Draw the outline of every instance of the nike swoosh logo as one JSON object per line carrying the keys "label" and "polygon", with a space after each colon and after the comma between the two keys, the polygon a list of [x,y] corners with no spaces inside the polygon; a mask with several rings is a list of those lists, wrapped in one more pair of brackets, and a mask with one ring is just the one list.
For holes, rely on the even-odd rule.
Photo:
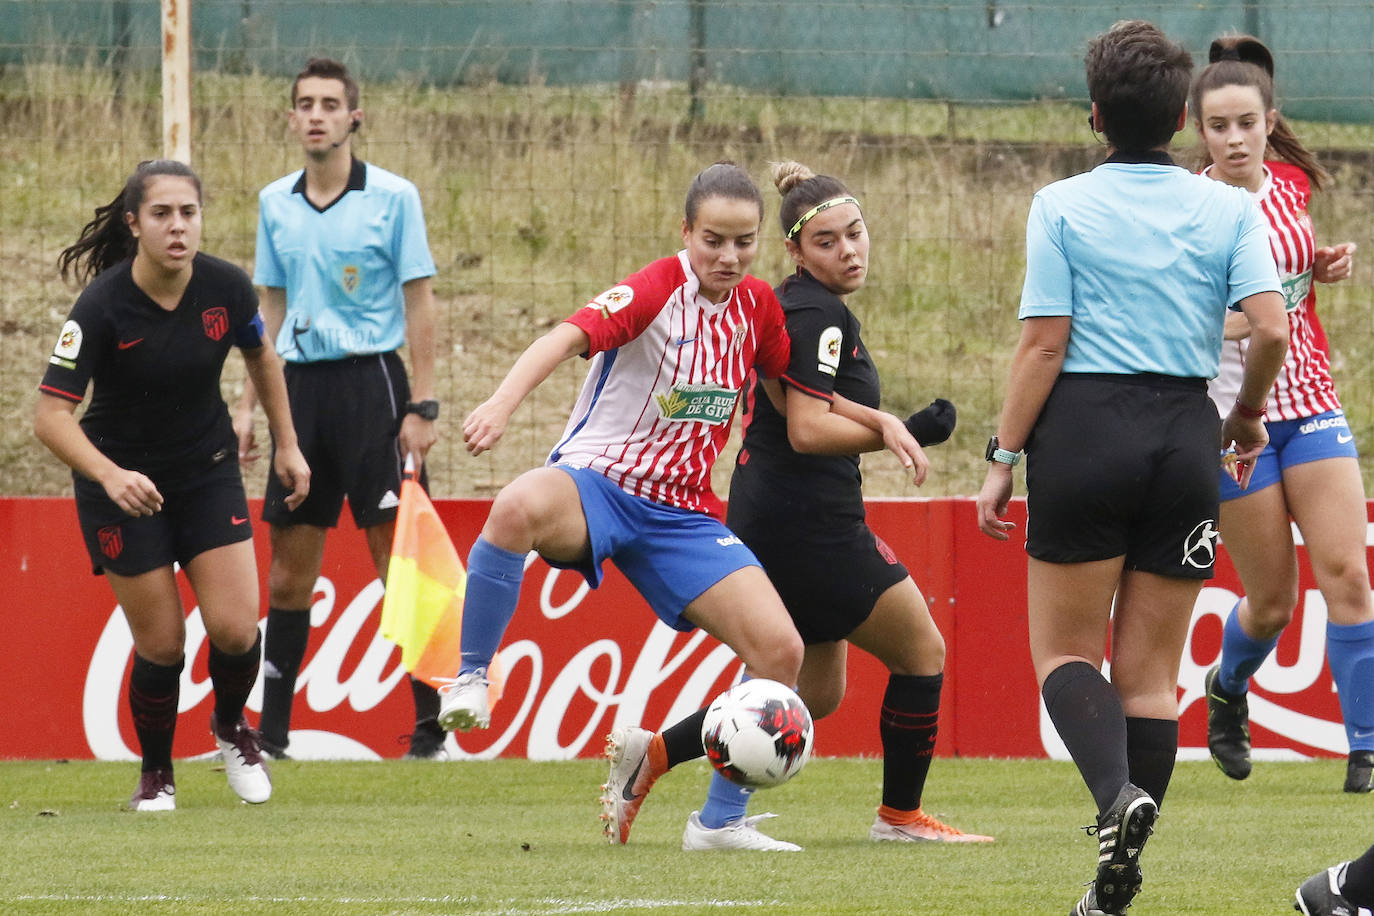
{"label": "nike swoosh logo", "polygon": [[1360,741],[1374,736],[1374,729],[1361,730],[1357,729],[1353,733],[1353,737]]}
{"label": "nike swoosh logo", "polygon": [[119,350],[125,350],[133,347],[142,342],[144,338],[140,338],[130,341],[119,341],[117,345]]}
{"label": "nike swoosh logo", "polygon": [[690,343],[696,342],[699,338],[697,336],[692,338],[680,338],[676,341],[676,345],[680,347]]}
{"label": "nike swoosh logo", "polygon": [[626,783],[622,791],[622,796],[625,801],[632,801],[637,797],[632,790],[633,785],[636,783],[638,775],[648,755],[645,756],[638,763]]}
{"label": "nike swoosh logo", "polygon": [[1347,443],[1353,440],[1353,434],[1338,434],[1336,438],[1338,443],[1343,444]]}
{"label": "nike swoosh logo", "polygon": [[248,517],[243,517],[231,516],[231,521],[235,526],[244,524],[248,522]]}

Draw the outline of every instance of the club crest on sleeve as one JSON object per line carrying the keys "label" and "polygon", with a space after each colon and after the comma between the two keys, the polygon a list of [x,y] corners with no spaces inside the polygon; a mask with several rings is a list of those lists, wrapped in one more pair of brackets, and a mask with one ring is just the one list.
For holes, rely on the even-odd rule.
{"label": "club crest on sleeve", "polygon": [[78,323],[73,320],[67,320],[61,329],[58,341],[54,349],[54,356],[62,359],[71,360],[78,356],[82,341],[82,331]]}
{"label": "club crest on sleeve", "polygon": [[620,284],[598,295],[586,307],[599,309],[603,317],[608,317],[631,303],[634,297],[634,288],[624,284]]}
{"label": "club crest on sleeve", "polygon": [[229,326],[227,311],[224,307],[214,307],[205,310],[202,314],[203,329],[207,337],[218,342],[227,333]]}
{"label": "club crest on sleeve", "polygon": [[818,349],[818,371],[834,376],[837,371],[840,359],[842,340],[842,330],[835,325],[827,328],[820,334]]}

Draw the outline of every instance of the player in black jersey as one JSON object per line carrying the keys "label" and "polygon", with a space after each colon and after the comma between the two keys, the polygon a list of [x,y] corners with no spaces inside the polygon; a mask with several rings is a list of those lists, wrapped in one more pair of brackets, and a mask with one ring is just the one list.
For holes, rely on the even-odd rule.
{"label": "player in black jersey", "polygon": [[[870,242],[858,202],[840,182],[793,162],[775,165],[775,182],[784,196],[780,216],[788,250],[799,270],[777,288],[792,344],[790,364],[781,382],[759,382],[750,398],[743,443],[731,484],[727,524],[757,556],[806,643],[797,690],[816,719],[835,711],[844,696],[847,642],[874,654],[891,672],[878,717],[885,758],[882,805],[868,835],[880,841],[989,842],[991,837],[962,833],[921,810],[921,799],[935,740],[945,647],[921,593],[897,559],[866,525],[859,467],[859,453],[890,449],[923,481],[929,465],[918,443],[934,444],[947,438],[954,424],[954,406],[941,400],[907,420],[879,411],[880,381],[845,299],[865,283]],[[700,730],[701,716],[696,713],[651,736],[643,729],[619,729],[610,736],[608,797],[619,794],[625,801],[615,806],[621,842],[655,778],[687,756],[681,751]],[[749,791],[714,774],[706,804],[689,818],[683,837],[684,850],[730,848],[783,852],[801,848],[758,831],[759,816],[745,816]]]}
{"label": "player in black jersey", "polygon": [[[753,549],[783,599],[807,646],[797,689],[816,719],[835,711],[844,695],[848,643],[875,655],[891,672],[877,719],[885,757],[882,802],[869,833],[872,840],[905,841],[988,842],[992,837],[961,833],[922,810],[921,800],[935,739],[946,646],[921,593],[898,559],[865,523],[859,454],[885,449],[883,426],[900,431],[904,421],[878,410],[881,391],[878,372],[860,336],[860,323],[846,302],[865,284],[871,244],[859,202],[841,182],[793,161],[774,165],[774,181],[783,198],[779,214],[788,252],[798,269],[777,288],[792,341],[792,362],[783,377],[783,405],[777,405],[757,386],[730,489],[727,524]],[[911,425],[927,445],[943,440],[950,431],[922,428],[938,415],[953,420],[952,407],[945,401],[912,419]],[[854,422],[852,404],[868,408],[873,423]],[[925,462],[917,449],[916,477],[924,477]],[[721,789],[719,785],[701,815],[704,822]]]}
{"label": "player in black jersey", "polygon": [[[89,282],[65,322],[41,384],[34,429],[39,439],[72,469],[78,517],[95,572],[106,575],[132,631],[135,653],[128,697],[143,758],[140,785],[130,801],[134,811],[171,810],[176,806],[171,756],[187,628],[173,563],[182,565],[198,601],[209,642],[208,668],[216,700],[210,728],[223,754],[229,785],[247,803],[267,801],[272,784],[242,710],[260,669],[259,586],[246,500],[237,462],[237,441],[220,389],[220,371],[231,346],[238,346],[265,405],[278,446],[274,469],[297,505],[309,491],[309,470],[296,444],[279,360],[264,335],[253,286],[242,269],[198,251],[202,228],[201,185],[193,170],[178,161],[155,160],[139,164],[118,198],[101,208],[59,260],[61,274]],[[93,396],[79,423],[74,415],[90,383]]]}

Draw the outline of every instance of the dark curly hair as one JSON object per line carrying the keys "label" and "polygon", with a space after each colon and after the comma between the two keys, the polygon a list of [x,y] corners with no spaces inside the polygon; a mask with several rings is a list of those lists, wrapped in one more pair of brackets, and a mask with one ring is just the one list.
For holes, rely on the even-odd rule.
{"label": "dark curly hair", "polygon": [[1096,105],[1103,131],[1114,148],[1129,151],[1153,150],[1166,145],[1176,131],[1187,100],[1192,68],[1192,58],[1182,46],[1170,40],[1153,24],[1140,20],[1123,20],[1090,41],[1085,61],[1087,82],[1091,99]]}

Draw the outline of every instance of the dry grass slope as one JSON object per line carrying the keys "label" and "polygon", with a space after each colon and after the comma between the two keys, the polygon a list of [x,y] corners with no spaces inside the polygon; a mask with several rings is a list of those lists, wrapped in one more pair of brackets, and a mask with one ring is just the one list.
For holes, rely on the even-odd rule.
{"label": "dry grass slope", "polygon": [[[415,182],[425,203],[440,306],[440,395],[445,404],[443,436],[430,461],[434,492],[449,497],[490,495],[519,472],[539,463],[559,433],[582,377],[580,365],[565,366],[523,405],[500,448],[475,460],[460,445],[461,418],[493,388],[516,354],[535,336],[627,273],[677,247],[685,185],[699,168],[723,157],[739,161],[763,184],[769,161],[790,157],[845,179],[864,202],[875,249],[869,286],[852,301],[884,376],[884,407],[902,414],[943,395],[957,404],[962,422],[951,442],[932,452],[936,472],[921,492],[912,487],[891,457],[877,454],[864,462],[870,496],[954,495],[975,493],[982,476],[981,446],[994,422],[1016,326],[1025,212],[1035,187],[1091,166],[1101,154],[1082,134],[1080,109],[1062,104],[975,108],[899,100],[774,98],[714,89],[703,121],[684,123],[687,100],[680,88],[474,86],[445,91],[410,83],[364,86],[365,121],[358,154]],[[60,281],[52,265],[98,204],[109,202],[134,164],[158,150],[157,86],[151,78],[118,85],[99,67],[45,64],[0,72],[0,264],[7,281],[0,297],[0,327],[6,358],[0,367],[0,465],[6,494],[68,493],[68,474],[32,437],[29,427],[36,381],[75,292]],[[195,164],[207,188],[205,249],[251,268],[258,188],[299,166],[298,150],[284,133],[285,85],[275,80],[204,72],[195,86]],[[1374,411],[1370,271],[1362,262],[1352,283],[1323,291],[1322,314],[1336,350],[1338,378],[1357,433],[1368,443]],[[1368,147],[1369,128],[1298,125],[1310,144],[1323,147],[1339,181],[1313,212],[1322,239],[1365,241],[1371,168],[1360,147]],[[777,197],[764,185],[770,209],[756,274],[776,282],[787,270],[775,218]],[[237,392],[242,364],[231,359],[225,378],[226,397]],[[716,488],[725,493],[732,459],[717,467]],[[261,492],[262,466],[246,474],[251,492]]]}

